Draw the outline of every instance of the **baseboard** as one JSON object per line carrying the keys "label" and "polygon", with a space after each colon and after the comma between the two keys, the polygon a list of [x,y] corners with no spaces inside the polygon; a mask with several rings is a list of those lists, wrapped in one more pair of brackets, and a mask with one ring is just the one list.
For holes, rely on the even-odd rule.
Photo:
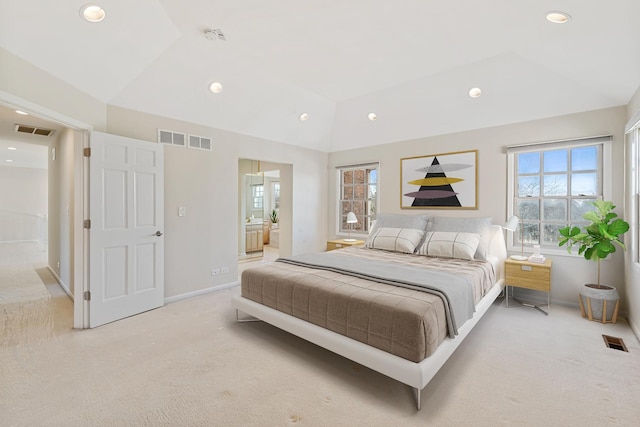
{"label": "baseboard", "polygon": [[212,287],[191,292],[170,297],[165,298],[164,301],[165,304],[171,303],[189,298],[206,294],[235,287],[240,285],[240,281],[234,281],[226,284],[218,285]]}
{"label": "baseboard", "polygon": [[68,286],[64,283],[53,269],[51,266],[47,265],[47,267],[50,272],[54,278],[58,283],[65,293],[74,301],[74,297]]}
{"label": "baseboard", "polygon": [[631,317],[630,316],[627,320],[630,327],[633,332],[638,340],[639,342],[640,340],[640,328],[638,324],[634,321],[635,319]]}

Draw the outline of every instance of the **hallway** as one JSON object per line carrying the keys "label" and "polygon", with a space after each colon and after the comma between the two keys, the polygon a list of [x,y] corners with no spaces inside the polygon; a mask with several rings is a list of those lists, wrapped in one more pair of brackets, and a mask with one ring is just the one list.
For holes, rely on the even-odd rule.
{"label": "hallway", "polygon": [[40,244],[33,242],[18,242],[14,243],[0,243],[0,345],[16,345],[71,330],[73,325],[73,303],[57,282],[47,267],[47,253]]}

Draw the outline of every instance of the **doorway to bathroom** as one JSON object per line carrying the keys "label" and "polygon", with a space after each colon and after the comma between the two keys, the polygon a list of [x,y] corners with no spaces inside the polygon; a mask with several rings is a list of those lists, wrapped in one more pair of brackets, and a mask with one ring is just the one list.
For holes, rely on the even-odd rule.
{"label": "doorway to bathroom", "polygon": [[240,191],[239,204],[239,226],[238,256],[239,262],[243,264],[250,261],[271,262],[279,256],[280,238],[280,170],[278,164],[252,159],[239,159],[239,187]]}

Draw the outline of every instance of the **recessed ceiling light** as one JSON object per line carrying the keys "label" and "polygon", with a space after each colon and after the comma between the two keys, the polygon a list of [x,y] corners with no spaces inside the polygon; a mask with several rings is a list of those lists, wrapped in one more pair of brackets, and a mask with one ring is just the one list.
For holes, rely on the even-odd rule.
{"label": "recessed ceiling light", "polygon": [[10,159],[8,159],[4,160],[8,163],[12,163],[14,161]]}
{"label": "recessed ceiling light", "polygon": [[20,110],[16,110],[14,111],[18,114],[24,115],[28,115],[28,113]]}
{"label": "recessed ceiling light", "polygon": [[86,4],[80,8],[80,13],[83,18],[89,22],[100,22],[105,18],[106,14],[105,10],[101,7],[93,4]]}
{"label": "recessed ceiling light", "polygon": [[374,121],[377,119],[377,115],[375,113],[371,112],[372,113],[369,113],[367,117],[368,117],[369,120]]}
{"label": "recessed ceiling light", "polygon": [[470,89],[468,93],[470,97],[475,98],[477,98],[481,96],[482,92],[480,88],[475,87],[471,89]]}
{"label": "recessed ceiling light", "polygon": [[16,151],[18,149],[15,147],[7,147],[7,149],[12,151]]}
{"label": "recessed ceiling light", "polygon": [[214,82],[210,84],[209,89],[211,92],[216,93],[220,93],[222,90],[222,84],[219,82]]}
{"label": "recessed ceiling light", "polygon": [[565,23],[571,20],[571,16],[568,14],[564,12],[556,11],[551,11],[546,14],[546,19],[552,23],[561,24]]}
{"label": "recessed ceiling light", "polygon": [[307,113],[303,113],[299,115],[299,120],[301,121],[305,121],[309,119],[309,114]]}

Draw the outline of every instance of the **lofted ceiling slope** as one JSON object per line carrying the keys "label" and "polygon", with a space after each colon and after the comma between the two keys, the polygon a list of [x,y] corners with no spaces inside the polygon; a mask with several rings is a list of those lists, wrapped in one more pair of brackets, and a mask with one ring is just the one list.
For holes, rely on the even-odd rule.
{"label": "lofted ceiling slope", "polygon": [[[424,0],[306,0],[186,0],[95,0],[106,9],[106,19],[96,24],[82,20],[79,11],[85,0],[54,2],[43,0],[3,0],[0,4],[0,46],[105,103],[323,151],[337,151],[414,138],[512,123],[626,104],[640,85],[640,2],[636,0],[605,2],[598,0],[459,0],[455,2]],[[573,17],[567,24],[552,24],[544,18],[550,10],[562,10]],[[205,29],[221,29],[227,41],[205,39]],[[222,82],[223,92],[216,94],[207,91],[212,81]],[[467,94],[472,87],[482,88],[482,97],[472,99]],[[369,111],[378,114],[375,122],[367,119]],[[307,121],[297,119],[302,112],[310,114]]]}

